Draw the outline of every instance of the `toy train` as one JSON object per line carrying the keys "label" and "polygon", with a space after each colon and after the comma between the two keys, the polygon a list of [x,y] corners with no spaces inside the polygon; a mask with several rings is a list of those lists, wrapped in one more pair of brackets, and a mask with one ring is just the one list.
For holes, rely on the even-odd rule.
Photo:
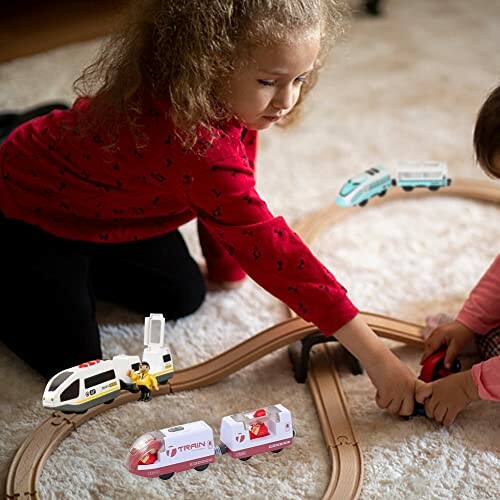
{"label": "toy train", "polygon": [[142,360],[136,355],[128,355],[122,354],[115,356],[110,360],[97,360],[89,361],[60,372],[52,377],[47,383],[42,400],[43,407],[68,413],[84,413],[91,407],[104,403],[110,404],[120,393],[122,389],[132,392],[138,392],[137,386],[127,374],[129,370],[137,372],[142,361],[150,365],[150,373],[156,377],[158,383],[165,384],[174,374],[173,364],[169,348],[163,345],[165,320],[162,314],[153,314],[145,318],[144,341],[144,348]]}
{"label": "toy train", "polygon": [[292,424],[291,412],[281,404],[277,404],[258,409],[223,417],[221,421],[220,436],[221,443],[215,447],[212,428],[202,420],[146,433],[134,442],[125,461],[125,467],[135,475],[166,480],[171,478],[175,473],[192,469],[202,471],[215,461],[215,455],[229,454],[233,458],[245,461],[258,454],[269,452],[277,453],[292,444],[295,434]]}
{"label": "toy train", "polygon": [[446,163],[431,161],[420,162],[410,161],[398,161],[396,175],[392,179],[390,172],[383,166],[373,167],[350,179],[342,186],[336,199],[336,204],[343,207],[360,206],[366,205],[370,199],[376,196],[384,196],[391,186],[397,186],[408,192],[416,188],[427,188],[434,191],[451,184],[451,180],[448,176]]}

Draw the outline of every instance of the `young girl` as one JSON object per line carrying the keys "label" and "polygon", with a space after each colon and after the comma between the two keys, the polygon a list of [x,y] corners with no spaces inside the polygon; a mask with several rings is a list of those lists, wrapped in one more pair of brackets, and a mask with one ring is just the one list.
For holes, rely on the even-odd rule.
{"label": "young girl", "polygon": [[[1,333],[4,342],[45,376],[86,360],[102,357],[95,313],[96,295],[147,315],[153,310],[172,320],[194,312],[204,299],[205,287],[199,268],[190,255],[177,228],[196,217],[209,281],[223,283],[242,281],[246,274],[328,335],[334,335],[362,362],[378,391],[377,404],[392,413],[412,414],[416,378],[364,323],[342,287],[280,216],[274,217],[256,191],[254,173],[258,131],[293,119],[305,94],[312,88],[319,68],[340,24],[336,0],[152,0],[141,4],[125,31],[113,38],[98,61],[87,69],[79,83],[96,83],[96,89],[76,101],[71,110],[56,111],[18,127],[0,148],[1,187],[2,284],[7,302],[3,320],[12,321]],[[24,313],[31,319],[19,322]]]}
{"label": "young girl", "polygon": [[[443,345],[447,345],[445,364],[449,368],[454,359],[470,342],[476,336],[479,351],[484,361],[473,366],[471,370],[458,373],[432,383],[418,386],[416,392],[416,398],[420,403],[425,402],[426,415],[447,425],[451,424],[459,413],[473,400],[482,399],[500,401],[500,254],[491,265],[475,287],[455,319],[436,328],[426,341],[422,361]],[[481,108],[476,123],[474,135],[475,152],[479,163],[489,176],[500,179],[500,85],[490,95]]]}

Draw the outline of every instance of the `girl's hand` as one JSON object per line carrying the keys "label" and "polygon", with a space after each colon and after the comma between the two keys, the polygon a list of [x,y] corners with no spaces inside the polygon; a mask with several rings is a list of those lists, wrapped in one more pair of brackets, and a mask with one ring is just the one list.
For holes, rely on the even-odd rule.
{"label": "girl's hand", "polygon": [[392,414],[397,414],[403,416],[408,416],[413,413],[415,396],[415,389],[416,377],[405,364],[400,361],[395,355],[388,351],[388,354],[382,362],[366,368],[367,373],[377,389],[376,402],[379,407],[386,410]]}
{"label": "girl's hand", "polygon": [[427,384],[419,381],[416,390],[415,397],[417,401],[424,404],[427,417],[435,419],[436,421],[448,426],[452,424],[459,413],[472,401],[479,399],[479,395],[470,370],[461,372]]}
{"label": "girl's hand", "polygon": [[474,332],[456,320],[440,326],[436,328],[425,342],[424,347],[424,351],[421,360],[421,364],[434,352],[439,349],[442,345],[448,345],[444,362],[445,368],[451,368],[453,361],[474,336]]}

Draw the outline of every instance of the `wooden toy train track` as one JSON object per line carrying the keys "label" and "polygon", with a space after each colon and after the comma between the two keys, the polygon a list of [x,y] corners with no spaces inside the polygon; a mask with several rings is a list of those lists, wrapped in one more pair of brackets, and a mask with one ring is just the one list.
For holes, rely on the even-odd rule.
{"label": "wooden toy train track", "polygon": [[[331,460],[332,474],[323,499],[354,499],[358,497],[362,486],[363,468],[362,455],[351,424],[346,401],[332,357],[332,345],[320,344],[313,348],[308,379]],[[111,404],[97,406],[80,415],[55,412],[34,430],[25,440],[14,456],[9,469],[6,484],[6,493],[8,499],[38,498],[38,481],[43,467],[50,455],[71,432],[87,421],[107,410],[135,400],[138,396],[123,391]],[[298,317],[292,318],[261,332],[218,356],[187,369],[176,371],[174,378],[159,389],[160,394],[174,393],[213,384],[275,350],[300,340],[310,334],[317,332],[317,328]],[[365,320],[374,331],[382,337],[418,346],[422,345],[419,325],[370,313],[362,313]],[[333,204],[303,219],[294,228],[307,243],[311,244],[315,237],[325,228],[358,212],[359,208],[341,208]],[[466,180],[456,180],[451,186],[431,195],[461,197],[500,205],[500,189],[487,182]],[[370,201],[371,206],[392,200],[429,196],[429,191],[420,189],[412,193],[392,190],[385,197]]]}

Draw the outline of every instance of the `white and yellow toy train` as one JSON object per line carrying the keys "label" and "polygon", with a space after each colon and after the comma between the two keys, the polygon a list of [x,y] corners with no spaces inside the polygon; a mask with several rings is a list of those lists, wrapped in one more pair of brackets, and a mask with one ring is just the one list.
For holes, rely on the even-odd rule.
{"label": "white and yellow toy train", "polygon": [[134,392],[138,390],[136,385],[126,373],[130,370],[137,372],[142,361],[150,365],[150,373],[156,377],[158,383],[165,384],[174,374],[173,364],[169,348],[164,345],[164,331],[165,321],[162,314],[153,314],[145,318],[144,343],[144,348],[142,360],[136,355],[128,355],[122,354],[115,356],[110,360],[91,360],[58,373],[49,380],[44,391],[42,403],[44,408],[70,413],[83,413],[92,407],[104,403],[111,403],[120,393],[122,389]]}

